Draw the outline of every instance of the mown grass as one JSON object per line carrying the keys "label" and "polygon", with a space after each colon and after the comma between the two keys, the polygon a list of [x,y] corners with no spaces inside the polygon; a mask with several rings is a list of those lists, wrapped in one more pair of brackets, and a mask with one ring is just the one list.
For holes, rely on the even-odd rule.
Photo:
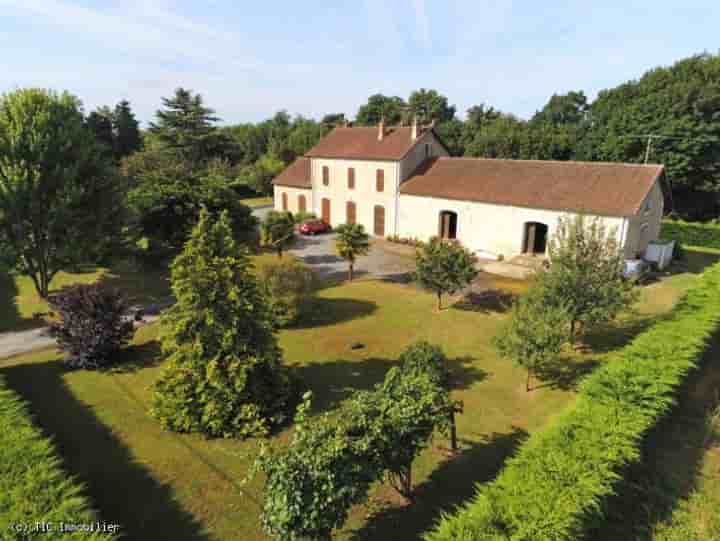
{"label": "mown grass", "polygon": [[[507,457],[523,439],[571,401],[576,380],[603,360],[609,347],[588,347],[569,356],[533,393],[524,392],[524,372],[498,357],[490,342],[506,315],[501,306],[488,305],[476,310],[456,307],[435,313],[433,296],[410,286],[368,280],[322,288],[299,325],[278,335],[286,359],[315,394],[315,411],[329,410],[354,389],[368,388],[381,379],[405,346],[422,338],[441,345],[447,353],[456,386],[455,397],[464,401],[465,412],[457,417],[462,454],[450,459],[442,437],[416,461],[414,474],[418,502],[407,508],[386,485],[376,486],[367,505],[356,508],[338,539],[415,539],[437,519],[439,514],[473,495],[476,483],[493,479]],[[147,412],[151,399],[151,387],[161,369],[156,326],[141,327],[121,369],[110,372],[65,371],[55,352],[41,352],[0,362],[0,374],[30,402],[42,428],[55,439],[70,471],[87,484],[89,494],[105,519],[122,523],[127,534],[134,539],[210,539],[251,541],[264,539],[258,520],[262,480],[241,484],[256,453],[258,441],[208,440],[196,435],[178,435],[162,431]],[[693,272],[685,269],[645,288],[637,313],[593,334],[593,343],[617,346],[627,341],[645,322],[666,312],[693,279]],[[281,446],[288,431],[271,440]],[[350,349],[356,341],[364,345],[363,349]]]}
{"label": "mown grass", "polygon": [[241,203],[251,208],[255,208],[274,204],[273,203],[273,196],[258,196],[260,197],[255,197],[240,199]]}

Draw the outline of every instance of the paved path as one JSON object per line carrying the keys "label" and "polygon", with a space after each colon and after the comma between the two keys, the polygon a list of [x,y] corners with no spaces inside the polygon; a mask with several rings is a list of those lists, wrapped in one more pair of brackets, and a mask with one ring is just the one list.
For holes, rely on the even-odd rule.
{"label": "paved path", "polygon": [[[314,236],[299,235],[294,245],[288,251],[297,257],[309,266],[324,280],[346,279],[348,271],[348,263],[334,253],[335,234],[330,233]],[[359,278],[364,277],[371,277],[397,281],[407,281],[409,272],[414,269],[414,261],[411,254],[407,254],[386,250],[386,240],[372,239],[369,255],[358,258],[355,267],[355,276]]]}

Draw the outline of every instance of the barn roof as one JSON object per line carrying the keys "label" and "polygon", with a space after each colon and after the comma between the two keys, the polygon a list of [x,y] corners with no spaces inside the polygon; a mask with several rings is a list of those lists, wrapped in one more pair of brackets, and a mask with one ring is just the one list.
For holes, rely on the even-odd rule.
{"label": "barn roof", "polygon": [[582,211],[610,216],[628,216],[636,214],[653,185],[663,172],[663,165],[620,164],[616,163],[466,158],[449,158],[441,157],[426,161],[399,189],[402,194],[460,200],[467,200],[502,205],[569,211]]}
{"label": "barn roof", "polygon": [[411,136],[412,127],[390,126],[385,128],[383,139],[378,141],[378,126],[371,127],[336,127],[305,154],[306,157],[319,158],[361,159],[382,160],[401,160],[414,146],[420,142],[424,134],[431,130],[418,127],[418,136],[414,141]]}
{"label": "barn roof", "polygon": [[300,188],[311,188],[310,161],[308,158],[300,157],[284,169],[278,176],[274,178],[272,183],[276,185]]}

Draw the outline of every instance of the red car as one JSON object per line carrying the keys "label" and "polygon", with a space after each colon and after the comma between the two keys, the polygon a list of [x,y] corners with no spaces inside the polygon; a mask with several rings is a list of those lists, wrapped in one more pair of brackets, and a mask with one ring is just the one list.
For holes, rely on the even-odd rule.
{"label": "red car", "polygon": [[320,233],[324,233],[330,230],[330,226],[325,222],[321,220],[307,220],[300,225],[299,230],[301,234],[308,235],[314,235]]}

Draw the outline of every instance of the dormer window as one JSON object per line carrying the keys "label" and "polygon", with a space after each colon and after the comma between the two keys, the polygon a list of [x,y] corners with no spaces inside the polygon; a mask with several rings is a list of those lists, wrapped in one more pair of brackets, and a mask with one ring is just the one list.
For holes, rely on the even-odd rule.
{"label": "dormer window", "polygon": [[329,186],[329,167],[327,166],[323,166],[322,169],[322,181],[324,186]]}

